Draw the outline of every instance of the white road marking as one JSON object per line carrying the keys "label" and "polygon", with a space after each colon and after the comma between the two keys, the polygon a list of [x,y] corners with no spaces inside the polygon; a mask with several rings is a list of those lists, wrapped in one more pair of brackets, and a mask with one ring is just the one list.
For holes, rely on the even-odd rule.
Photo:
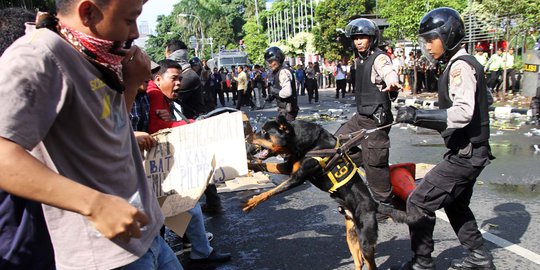
{"label": "white road marking", "polygon": [[[501,247],[522,257],[535,263],[540,265],[540,255],[518,245],[499,237],[484,230],[479,228],[480,231],[485,239]],[[449,223],[449,219],[445,213],[439,210],[438,209],[435,213],[438,218],[443,220]]]}

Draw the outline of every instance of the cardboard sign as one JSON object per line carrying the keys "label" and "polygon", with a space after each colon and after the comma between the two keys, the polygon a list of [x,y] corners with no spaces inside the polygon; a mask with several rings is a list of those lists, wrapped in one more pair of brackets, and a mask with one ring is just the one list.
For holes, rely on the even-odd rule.
{"label": "cardboard sign", "polygon": [[159,144],[146,153],[145,168],[149,184],[154,190],[158,198],[166,196],[162,206],[162,210],[165,217],[171,217],[184,212],[194,207],[210,181],[222,181],[246,174],[248,172],[241,111],[233,113],[225,113],[190,124],[161,131],[153,135]]}

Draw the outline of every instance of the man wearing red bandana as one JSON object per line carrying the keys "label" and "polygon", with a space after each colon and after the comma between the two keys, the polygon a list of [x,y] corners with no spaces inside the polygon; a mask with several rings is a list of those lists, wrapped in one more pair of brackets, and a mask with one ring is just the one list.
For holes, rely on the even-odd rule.
{"label": "man wearing red bandana", "polygon": [[56,0],[58,17],[40,16],[37,23],[37,30],[22,37],[6,50],[0,59],[2,70],[0,78],[3,109],[0,113],[0,189],[21,197],[43,203],[43,210],[53,245],[57,269],[183,269],[178,260],[159,234],[163,218],[152,188],[147,184],[141,157],[130,123],[128,112],[136,94],[138,86],[150,78],[150,60],[137,46],[126,50],[125,42],[138,37],[136,20],[142,10],[143,0]]}

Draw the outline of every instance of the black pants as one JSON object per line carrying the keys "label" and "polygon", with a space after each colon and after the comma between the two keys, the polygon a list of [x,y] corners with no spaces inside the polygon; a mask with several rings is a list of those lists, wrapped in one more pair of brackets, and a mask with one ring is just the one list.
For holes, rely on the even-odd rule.
{"label": "black pants", "polygon": [[236,109],[241,110],[241,107],[247,105],[251,106],[253,109],[255,106],[255,105],[252,100],[250,90],[246,89],[247,90],[238,90],[238,102],[236,106]]}
{"label": "black pants", "polygon": [[341,89],[342,97],[342,98],[345,97],[346,90],[346,86],[347,82],[346,79],[342,79],[340,80],[336,80],[336,94],[335,98],[339,98],[339,93]]}
{"label": "black pants", "polygon": [[[217,85],[219,86],[215,86],[215,91],[217,95],[221,105],[223,108],[225,105],[225,100],[224,91],[221,86],[222,85]],[[216,101],[215,105],[217,105],[217,98]],[[228,95],[227,93],[227,97],[228,99]]]}
{"label": "black pants", "polygon": [[[365,171],[368,184],[376,200],[390,203],[392,199],[392,187],[390,182],[389,165],[389,153],[390,143],[388,135],[390,131],[390,127],[385,129],[376,131],[372,133],[365,139],[360,141],[359,145],[362,147],[362,151],[358,151],[350,155],[354,162],[358,165],[363,165]],[[372,129],[377,127],[374,120],[366,116],[361,115],[357,113],[350,120],[346,122],[336,131],[335,135],[348,134],[364,129]]]}
{"label": "black pants", "polygon": [[494,92],[498,92],[497,88],[501,85],[499,78],[501,75],[501,71],[499,70],[497,71],[490,71],[489,80],[488,78],[487,84],[488,88],[489,88]]}
{"label": "black pants", "polygon": [[206,198],[206,204],[208,207],[212,207],[217,208],[221,207],[221,200],[217,192],[217,188],[215,184],[209,184],[206,189],[204,193]]}
{"label": "black pants", "polygon": [[316,79],[312,79],[308,78],[307,80],[306,78],[306,87],[308,94],[308,101],[310,104],[313,99],[314,99],[315,102],[318,102],[319,98],[318,91],[318,87]]}
{"label": "black pants", "polygon": [[407,202],[407,212],[410,214],[422,215],[426,217],[414,224],[409,225],[411,244],[411,248],[416,255],[423,256],[430,256],[434,249],[433,232],[436,220],[434,211],[443,207],[451,225],[461,244],[466,248],[470,250],[480,248],[484,242],[481,234],[478,228],[474,215],[469,207],[474,185],[478,176],[485,167],[474,167],[471,165],[456,164],[444,159],[428,173],[422,182],[418,185],[409,198]]}

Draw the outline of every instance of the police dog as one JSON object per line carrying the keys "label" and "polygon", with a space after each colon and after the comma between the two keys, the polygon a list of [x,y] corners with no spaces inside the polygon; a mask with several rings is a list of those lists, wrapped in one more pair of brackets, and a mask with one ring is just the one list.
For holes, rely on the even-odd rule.
{"label": "police dog", "polygon": [[[370,192],[357,170],[356,165],[345,155],[341,157],[336,165],[325,169],[325,164],[328,160],[321,157],[312,156],[313,150],[334,149],[338,144],[338,140],[329,132],[317,124],[299,120],[288,123],[284,117],[280,116],[276,120],[266,122],[258,133],[252,134],[247,137],[248,156],[254,157],[253,161],[249,163],[249,168],[255,170],[262,170],[274,173],[290,175],[289,178],[274,188],[251,198],[245,203],[243,209],[246,213],[259,204],[280,193],[298,186],[304,182],[309,181],[321,190],[329,192],[331,197],[337,201],[345,217],[346,232],[348,245],[354,260],[355,270],[361,270],[365,261],[370,270],[378,269],[375,263],[375,250],[378,234],[378,228],[376,214],[379,205],[372,197]],[[284,156],[286,161],[282,163],[263,163],[264,158],[279,155]]]}

